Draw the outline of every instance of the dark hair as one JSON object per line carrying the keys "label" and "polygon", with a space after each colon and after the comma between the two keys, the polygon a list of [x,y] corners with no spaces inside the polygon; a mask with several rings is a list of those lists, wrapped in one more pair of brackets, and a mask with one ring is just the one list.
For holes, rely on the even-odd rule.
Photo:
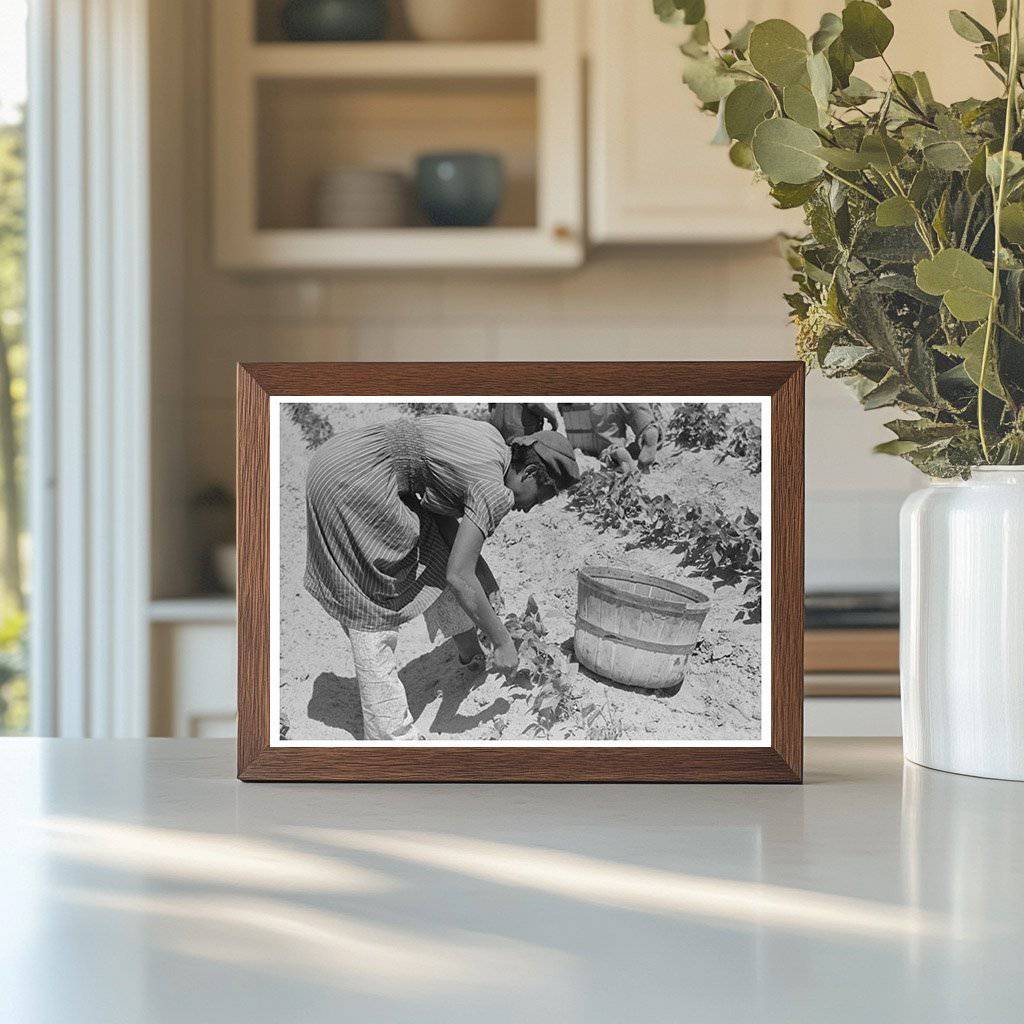
{"label": "dark hair", "polygon": [[521,445],[513,442],[510,446],[512,453],[512,468],[520,472],[529,467],[534,467],[534,477],[539,487],[551,487],[557,494],[559,490],[558,484],[551,475],[547,467],[532,445]]}

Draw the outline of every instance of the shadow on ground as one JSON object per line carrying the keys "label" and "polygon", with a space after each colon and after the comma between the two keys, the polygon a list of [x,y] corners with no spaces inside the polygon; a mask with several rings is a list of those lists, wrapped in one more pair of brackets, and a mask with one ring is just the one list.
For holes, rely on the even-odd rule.
{"label": "shadow on ground", "polygon": [[[508,712],[511,704],[500,696],[483,707],[475,706],[471,693],[487,678],[484,670],[472,671],[459,664],[454,643],[448,642],[417,657],[400,670],[399,676],[405,688],[411,714],[427,738],[456,735],[470,730]],[[364,739],[364,728],[357,683],[353,677],[342,677],[330,672],[322,672],[316,677],[307,709],[309,718],[360,739]],[[419,721],[424,714],[440,698],[431,721]],[[468,703],[472,709],[463,708]]]}

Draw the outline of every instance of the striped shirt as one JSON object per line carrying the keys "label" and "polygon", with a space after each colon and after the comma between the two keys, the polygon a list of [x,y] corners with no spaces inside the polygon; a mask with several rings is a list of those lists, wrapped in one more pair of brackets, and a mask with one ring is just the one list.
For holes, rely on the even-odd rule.
{"label": "striped shirt", "polygon": [[364,629],[389,630],[425,611],[444,590],[449,548],[441,533],[439,520],[467,517],[489,538],[515,501],[504,480],[512,454],[496,429],[488,423],[455,416],[432,416],[411,420],[388,421],[339,433],[315,452],[307,477],[307,551],[306,588],[332,616],[344,625]]}

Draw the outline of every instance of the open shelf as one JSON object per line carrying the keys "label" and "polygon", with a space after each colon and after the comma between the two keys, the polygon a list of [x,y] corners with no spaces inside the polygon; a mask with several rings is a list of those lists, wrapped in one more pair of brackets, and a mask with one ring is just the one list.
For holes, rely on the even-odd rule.
{"label": "open shelf", "polygon": [[[504,13],[505,19],[494,34],[508,41],[534,42],[538,35],[538,0],[506,0]],[[267,45],[285,41],[281,15],[286,0],[252,0],[251,39],[259,45]],[[388,0],[388,19],[385,41],[419,42],[415,34],[414,19],[410,19],[406,10],[406,0]],[[297,43],[301,46],[313,46],[313,43]],[[355,43],[356,46],[373,45],[366,43]],[[463,45],[473,46],[486,44],[468,43]],[[492,31],[495,26],[492,20],[489,25]]]}
{"label": "open shelf", "polygon": [[[506,188],[492,226],[468,229],[464,235],[508,228],[536,228],[537,220],[536,96],[533,79],[423,80],[405,79],[276,79],[259,82],[256,108],[259,152],[257,168],[258,230],[332,230],[316,223],[314,198],[323,176],[336,168],[358,166],[399,172],[405,179],[408,196],[405,229],[431,230],[412,195],[415,164],[417,156],[430,151],[475,150],[498,153],[504,166]],[[353,241],[360,246],[375,245],[377,231],[359,231]],[[443,235],[454,241],[453,230],[443,228]]]}
{"label": "open shelf", "polygon": [[245,59],[252,75],[259,78],[294,77],[437,77],[532,75],[541,69],[543,51],[535,44],[526,42],[465,44],[455,43],[394,42],[352,43],[284,43],[250,46]]}
{"label": "open shelf", "polygon": [[[280,41],[278,0],[219,0],[213,8],[214,241],[217,264],[229,269],[266,269],[372,267],[564,267],[578,265],[583,259],[582,188],[582,72],[578,30],[578,0],[535,0],[532,38],[499,42],[441,43],[412,41],[399,21],[396,37],[379,42],[312,43]],[[411,188],[418,155],[455,150],[499,154],[504,168],[505,189],[492,224],[472,229],[433,228],[411,202],[408,217],[391,219],[408,226],[373,229],[320,226],[314,199],[326,174],[353,167],[402,173]]]}

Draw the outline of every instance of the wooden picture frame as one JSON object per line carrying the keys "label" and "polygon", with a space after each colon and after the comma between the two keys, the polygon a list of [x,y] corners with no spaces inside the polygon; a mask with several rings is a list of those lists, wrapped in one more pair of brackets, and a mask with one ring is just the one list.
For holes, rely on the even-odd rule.
{"label": "wooden picture frame", "polygon": [[[237,375],[238,692],[238,778],[245,781],[358,781],[801,782],[803,748],[804,366],[796,361],[749,362],[439,363],[281,363],[239,364]],[[277,396],[503,396],[511,390],[520,395],[613,396],[756,396],[769,399],[770,421],[770,478],[766,484],[770,501],[770,631],[770,736],[759,746],[653,746],[639,742],[611,747],[530,745],[426,746],[283,746],[271,744],[270,697],[270,583],[273,560],[270,533],[271,399]]]}

